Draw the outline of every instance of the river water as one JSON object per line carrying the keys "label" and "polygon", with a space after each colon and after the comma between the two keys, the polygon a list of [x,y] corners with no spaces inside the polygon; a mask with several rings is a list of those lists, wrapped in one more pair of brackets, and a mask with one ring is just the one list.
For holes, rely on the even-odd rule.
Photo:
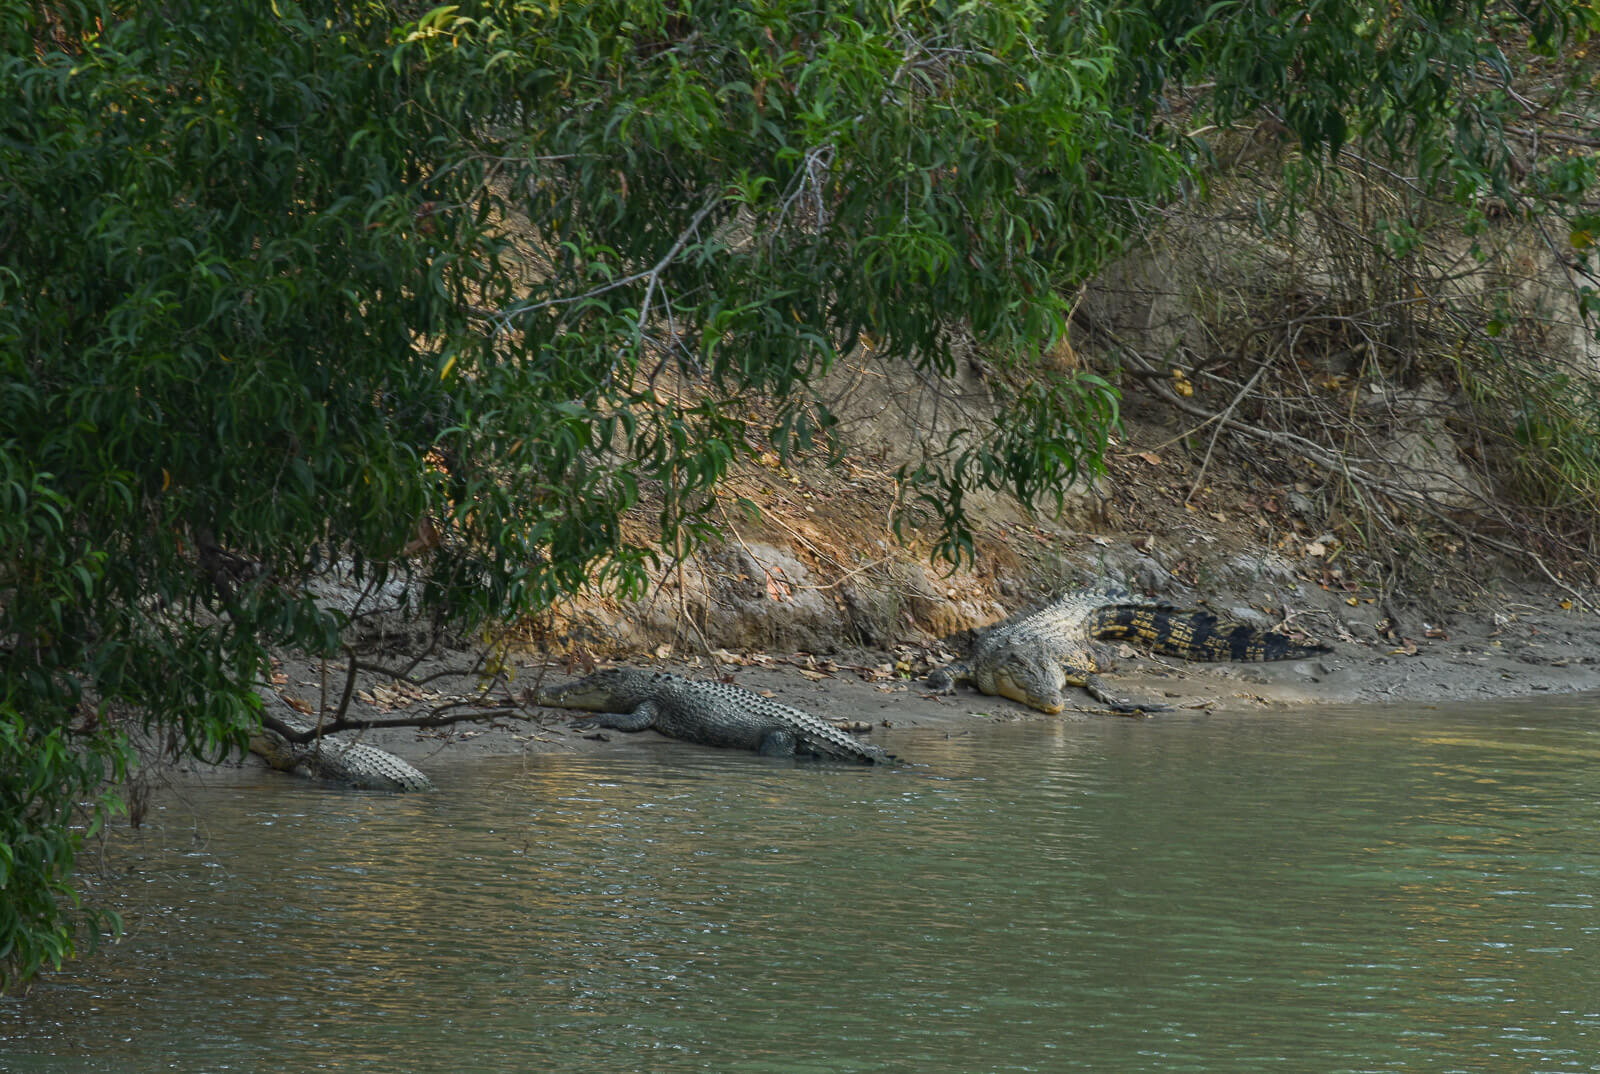
{"label": "river water", "polygon": [[0,1071],[910,1071],[1600,1071],[1600,699],[1489,708],[1346,710],[993,725],[954,737],[908,730],[888,743],[916,766],[876,769],[789,763],[662,742],[605,756],[484,759],[434,768],[441,790],[423,797],[336,793],[266,772],[226,773],[161,804],[145,833],[110,860],[134,871],[114,886],[130,934],[0,1005]]}

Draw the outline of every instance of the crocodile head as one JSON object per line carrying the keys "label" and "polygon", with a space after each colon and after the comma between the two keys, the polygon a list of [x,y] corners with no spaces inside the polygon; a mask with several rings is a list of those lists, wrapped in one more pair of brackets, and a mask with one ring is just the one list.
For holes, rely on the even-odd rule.
{"label": "crocodile head", "polygon": [[1066,677],[1061,667],[1049,662],[1041,661],[1023,652],[1011,652],[995,663],[991,672],[993,691],[987,691],[1002,696],[1049,714],[1059,714],[1065,706],[1064,690]]}
{"label": "crocodile head", "polygon": [[302,753],[277,733],[267,728],[260,728],[251,735],[249,742],[249,750],[263,759],[270,768],[285,772],[294,772],[303,762]]}
{"label": "crocodile head", "polygon": [[597,672],[575,682],[540,691],[537,703],[544,706],[595,712],[627,712],[650,698],[653,687],[670,677],[664,673],[624,668],[616,668]]}

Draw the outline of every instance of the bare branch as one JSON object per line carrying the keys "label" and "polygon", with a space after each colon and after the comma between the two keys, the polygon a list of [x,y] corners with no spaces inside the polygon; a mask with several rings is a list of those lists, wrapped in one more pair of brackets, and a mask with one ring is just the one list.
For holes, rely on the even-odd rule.
{"label": "bare branch", "polygon": [[422,714],[371,719],[351,718],[346,716],[326,721],[319,725],[300,729],[268,713],[262,713],[261,723],[292,743],[301,744],[312,741],[319,737],[351,730],[362,731],[391,728],[434,728],[466,723],[478,723],[509,719],[533,722],[535,717],[520,708],[473,709],[465,712],[448,712],[452,706]]}

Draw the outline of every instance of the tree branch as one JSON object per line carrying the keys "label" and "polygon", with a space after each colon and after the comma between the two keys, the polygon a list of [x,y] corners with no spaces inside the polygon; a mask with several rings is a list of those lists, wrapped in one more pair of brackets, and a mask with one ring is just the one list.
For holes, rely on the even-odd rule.
{"label": "tree branch", "polygon": [[265,711],[261,717],[261,724],[294,744],[303,744],[328,735],[351,730],[362,731],[391,728],[434,728],[474,722],[487,722],[499,719],[512,719],[530,722],[535,718],[510,705],[502,708],[451,713],[447,713],[449,706],[422,714],[374,719],[351,718],[347,716],[331,719],[310,727],[299,728]]}

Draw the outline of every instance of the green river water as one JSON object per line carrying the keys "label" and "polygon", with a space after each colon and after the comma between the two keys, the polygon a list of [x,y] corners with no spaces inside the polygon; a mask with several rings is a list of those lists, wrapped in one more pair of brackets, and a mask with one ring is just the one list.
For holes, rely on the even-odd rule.
{"label": "green river water", "polygon": [[890,748],[919,764],[889,770],[788,763],[658,741],[599,757],[547,756],[433,764],[440,791],[415,797],[338,793],[265,772],[224,773],[163,803],[114,864],[135,870],[114,887],[130,934],[0,1005],[0,1071],[668,1071],[793,1072],[1190,1071],[1600,1071],[1600,699],[1479,708],[1354,710],[1002,724],[959,735],[891,731]]}

